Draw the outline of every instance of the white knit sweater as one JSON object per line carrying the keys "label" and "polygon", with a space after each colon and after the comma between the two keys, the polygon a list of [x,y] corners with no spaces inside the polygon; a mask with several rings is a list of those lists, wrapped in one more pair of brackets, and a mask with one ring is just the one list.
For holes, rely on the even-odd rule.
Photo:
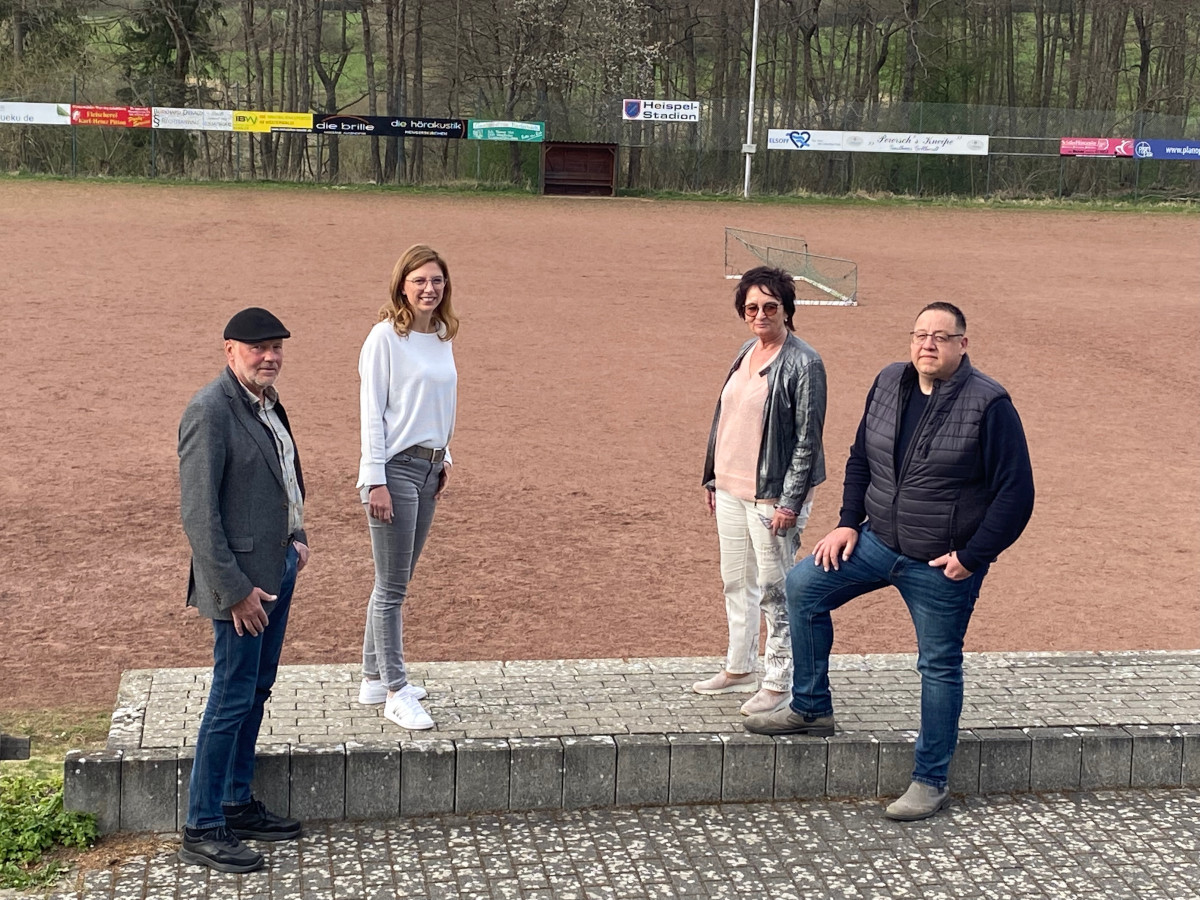
{"label": "white knit sweater", "polygon": [[357,488],[385,484],[385,463],[400,451],[416,445],[436,449],[448,446],[455,425],[457,377],[451,342],[441,340],[437,334],[411,332],[401,339],[389,321],[381,321],[372,328],[364,343],[359,357],[361,454]]}

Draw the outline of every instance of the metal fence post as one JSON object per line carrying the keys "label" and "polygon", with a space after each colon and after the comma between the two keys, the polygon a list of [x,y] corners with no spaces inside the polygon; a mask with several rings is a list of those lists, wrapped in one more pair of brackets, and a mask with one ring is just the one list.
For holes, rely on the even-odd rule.
{"label": "metal fence post", "polygon": [[1137,119],[1137,127],[1135,135],[1134,148],[1134,168],[1135,182],[1134,186],[1135,202],[1140,201],[1140,167],[1141,159],[1137,152],[1137,146],[1142,139],[1144,128],[1144,115],[1140,110]]}
{"label": "metal fence post", "polygon": [[[151,122],[150,145],[150,168],[151,178],[157,178],[156,131]],[[150,86],[150,105],[152,109],[156,105],[154,84],[152,82]]]}
{"label": "metal fence post", "polygon": [[[240,131],[235,133],[235,181],[241,181],[241,142],[242,135]],[[235,98],[235,110],[240,107],[240,82],[234,84]]]}
{"label": "metal fence post", "polygon": [[[921,197],[921,156],[917,153],[916,164],[916,178],[915,197]],[[923,132],[923,101],[918,101],[918,125],[917,132]]]}
{"label": "metal fence post", "polygon": [[[71,174],[73,178],[77,176],[77,128],[72,119],[71,132]],[[72,108],[77,102],[77,75],[73,74],[72,81]]]}

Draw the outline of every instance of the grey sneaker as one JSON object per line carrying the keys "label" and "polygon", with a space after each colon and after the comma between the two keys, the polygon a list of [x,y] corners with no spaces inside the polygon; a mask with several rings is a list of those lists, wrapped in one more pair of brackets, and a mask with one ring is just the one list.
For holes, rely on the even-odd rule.
{"label": "grey sneaker", "polygon": [[948,788],[937,789],[928,785],[914,781],[910,785],[906,793],[887,807],[884,814],[889,818],[900,821],[915,821],[927,818],[935,814],[949,802],[949,793]]}
{"label": "grey sneaker", "polygon": [[776,710],[768,713],[760,713],[749,715],[744,727],[747,732],[768,735],[778,735],[801,734],[824,737],[833,736],[835,728],[833,715],[821,717],[806,717],[792,711],[787,704]]}

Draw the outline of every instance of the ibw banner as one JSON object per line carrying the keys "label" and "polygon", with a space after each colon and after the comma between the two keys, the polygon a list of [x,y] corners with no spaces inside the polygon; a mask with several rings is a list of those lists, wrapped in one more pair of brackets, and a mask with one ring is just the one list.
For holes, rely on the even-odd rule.
{"label": "ibw banner", "polygon": [[885,153],[908,153],[950,155],[987,155],[989,139],[987,135],[889,132],[840,131],[794,129],[771,129],[768,133],[768,149],[841,151]]}
{"label": "ibw banner", "polygon": [[667,122],[698,122],[700,118],[700,102],[694,101],[624,99],[622,107],[622,116],[624,120]]}

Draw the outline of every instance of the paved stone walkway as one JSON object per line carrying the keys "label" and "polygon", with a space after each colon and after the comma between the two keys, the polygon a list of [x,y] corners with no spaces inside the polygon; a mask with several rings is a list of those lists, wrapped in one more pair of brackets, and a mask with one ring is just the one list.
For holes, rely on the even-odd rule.
{"label": "paved stone walkway", "polygon": [[[382,708],[357,705],[358,667],[350,665],[282,666],[259,738],[262,744],[311,744],[398,739],[499,738],[646,733],[729,733],[743,730],[738,708],[748,695],[700,696],[689,691],[692,682],[716,672],[723,661],[713,658],[418,663],[411,666],[410,679],[427,687],[435,731],[404,733],[382,717]],[[966,654],[966,697],[961,722],[963,729],[1021,727],[1200,723],[1200,651],[993,653]],[[178,748],[192,745],[207,691],[208,668],[133,670],[123,676],[109,741],[110,749]],[[831,674],[838,725],[847,732],[915,729],[919,716],[919,683],[913,654],[834,656]]]}
{"label": "paved stone walkway", "polygon": [[877,801],[818,802],[519,813],[318,826],[299,842],[260,846],[270,855],[267,869],[247,876],[222,875],[179,864],[170,845],[152,856],[129,859],[112,869],[77,875],[52,895],[57,900],[379,900],[390,897],[439,900],[603,900],[735,898],[915,898],[943,900],[966,898],[1067,898],[1181,900],[1200,897],[1200,791],[1179,789],[963,798],[933,820],[903,825],[883,819]]}

